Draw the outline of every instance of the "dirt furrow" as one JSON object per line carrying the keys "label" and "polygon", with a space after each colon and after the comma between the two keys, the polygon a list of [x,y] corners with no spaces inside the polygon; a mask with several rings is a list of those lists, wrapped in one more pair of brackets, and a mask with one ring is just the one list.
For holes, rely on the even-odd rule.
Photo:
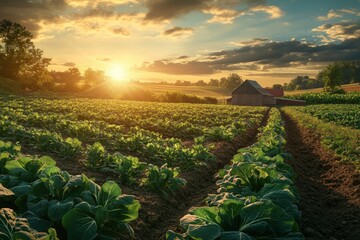
{"label": "dirt furrow", "polygon": [[299,191],[301,198],[299,206],[302,213],[302,218],[300,226],[301,230],[307,239],[351,240],[360,239],[360,175],[352,164],[341,162],[339,158],[322,147],[319,139],[316,134],[308,129],[298,126],[296,122],[284,113],[284,115],[287,138],[286,151],[292,155],[294,159],[288,162],[294,169],[297,174],[296,185]]}

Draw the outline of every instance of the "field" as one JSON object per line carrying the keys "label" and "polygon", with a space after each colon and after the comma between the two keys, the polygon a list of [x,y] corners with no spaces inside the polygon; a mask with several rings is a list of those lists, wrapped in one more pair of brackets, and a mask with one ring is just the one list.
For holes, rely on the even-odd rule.
{"label": "field", "polygon": [[[285,94],[286,96],[295,95],[306,93],[319,93],[323,91],[323,88],[315,88],[313,89],[296,90],[292,91],[285,91]],[[347,92],[360,92],[360,85],[357,83],[352,83],[354,84],[349,84],[341,85],[342,88]]]}
{"label": "field", "polygon": [[78,98],[51,98],[9,96],[3,95],[0,100],[0,228],[6,240],[26,235],[34,238],[63,239],[271,239],[359,239],[358,220],[360,216],[360,154],[359,105],[312,105],[304,107],[286,107],[281,109],[264,107],[244,107],[224,105],[178,104]]}

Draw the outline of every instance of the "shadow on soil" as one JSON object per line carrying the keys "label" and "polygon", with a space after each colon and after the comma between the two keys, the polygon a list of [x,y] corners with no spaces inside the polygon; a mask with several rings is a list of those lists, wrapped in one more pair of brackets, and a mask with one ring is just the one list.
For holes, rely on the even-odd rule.
{"label": "shadow on soil", "polygon": [[289,116],[283,114],[287,136],[286,151],[294,157],[293,161],[288,161],[293,167],[297,175],[296,181],[296,185],[301,196],[299,206],[302,213],[302,218],[300,226],[301,230],[307,239],[351,240],[360,239],[360,173],[356,172],[355,168],[352,164],[340,162],[338,158],[321,147],[319,137],[313,132],[307,129],[299,127]]}

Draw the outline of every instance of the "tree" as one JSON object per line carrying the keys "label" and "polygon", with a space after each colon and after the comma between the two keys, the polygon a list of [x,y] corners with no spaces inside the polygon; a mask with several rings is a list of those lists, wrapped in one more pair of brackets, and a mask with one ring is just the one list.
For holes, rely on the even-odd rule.
{"label": "tree", "polygon": [[78,89],[78,87],[77,85],[81,79],[81,74],[78,68],[74,67],[73,68],[69,68],[65,73],[66,82],[65,85],[66,90],[70,91],[74,91]]}
{"label": "tree", "polygon": [[89,68],[85,70],[84,74],[85,88],[87,88],[105,81],[106,79],[106,77],[104,71],[96,70],[92,70],[92,68]]}
{"label": "tree", "polygon": [[280,84],[275,84],[271,87],[274,89],[283,89],[283,86]]}
{"label": "tree", "polygon": [[239,86],[242,82],[243,82],[241,77],[237,74],[235,73],[233,73],[229,75],[226,80],[225,85],[224,87],[230,90],[232,90]]}
{"label": "tree", "polygon": [[325,82],[324,91],[336,92],[334,91],[341,87],[339,86],[341,85],[340,78],[340,70],[337,64],[329,64],[325,70],[324,75],[324,84]]}
{"label": "tree", "polygon": [[14,23],[5,19],[0,22],[0,39],[1,43],[0,52],[0,76],[12,79],[18,81],[23,88],[37,89],[52,80],[47,69],[51,59],[42,57],[43,51],[36,48],[31,40],[33,37],[31,33],[24,27],[17,23]]}

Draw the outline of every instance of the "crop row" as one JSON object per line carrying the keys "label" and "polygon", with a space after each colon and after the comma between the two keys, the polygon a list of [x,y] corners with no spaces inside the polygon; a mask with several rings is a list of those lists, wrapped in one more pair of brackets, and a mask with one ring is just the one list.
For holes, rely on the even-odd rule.
{"label": "crop row", "polygon": [[68,99],[58,100],[52,100],[33,98],[19,98],[1,97],[0,107],[7,107],[12,109],[17,112],[19,111],[26,115],[36,113],[41,116],[49,114],[64,115],[67,119],[83,121],[81,120],[101,121],[110,124],[115,124],[126,130],[136,127],[163,134],[167,136],[190,139],[196,137],[209,134],[210,136],[214,132],[222,132],[240,128],[246,123],[251,123],[256,119],[260,119],[264,114],[267,108],[261,107],[242,107],[209,105],[187,104],[154,103],[138,102],[131,102],[115,100]]}
{"label": "crop row", "polygon": [[62,171],[56,166],[56,162],[49,157],[44,156],[40,158],[34,157],[25,157],[20,155],[20,147],[11,143],[0,142],[0,197],[1,201],[0,218],[0,239],[47,239],[56,240],[58,232],[60,238],[75,239],[112,239],[120,234],[127,234],[134,235],[133,230],[128,223],[138,218],[140,203],[134,196],[122,194],[120,187],[115,182],[107,181],[101,187],[84,175],[70,175],[67,171]]}
{"label": "crop row", "polygon": [[360,152],[360,130],[346,127],[339,126],[333,123],[329,122],[325,122],[322,120],[304,113],[301,111],[302,109],[291,107],[286,107],[282,109],[295,121],[301,126],[311,130],[311,131],[321,139],[321,143],[324,147],[333,151],[336,155],[340,156],[342,160],[353,162],[359,166]]}
{"label": "crop row", "polygon": [[289,155],[283,152],[283,147],[285,143],[284,134],[284,129],[279,110],[273,108],[270,112],[270,117],[267,125],[263,129],[257,143],[245,149],[241,149],[234,157],[231,165],[227,166],[217,174],[218,194],[211,195],[206,199],[209,206],[194,208],[179,221],[184,233],[176,233],[172,231],[167,231],[166,239],[188,240],[195,239],[199,240],[232,239],[305,239],[298,229],[298,222],[300,218],[300,213],[297,207],[298,195],[294,183],[294,171],[283,159],[290,159]]}
{"label": "crop row", "polygon": [[349,92],[351,93],[341,94],[319,93],[306,93],[293,95],[285,96],[288,98],[299,100],[305,100],[307,104],[360,104],[360,93],[358,92]]}
{"label": "crop row", "polygon": [[298,111],[303,112],[310,115],[322,120],[326,122],[333,122],[339,125],[360,129],[360,105],[350,104],[339,105],[333,104],[335,105],[312,105],[304,107],[299,107],[293,108]]}

